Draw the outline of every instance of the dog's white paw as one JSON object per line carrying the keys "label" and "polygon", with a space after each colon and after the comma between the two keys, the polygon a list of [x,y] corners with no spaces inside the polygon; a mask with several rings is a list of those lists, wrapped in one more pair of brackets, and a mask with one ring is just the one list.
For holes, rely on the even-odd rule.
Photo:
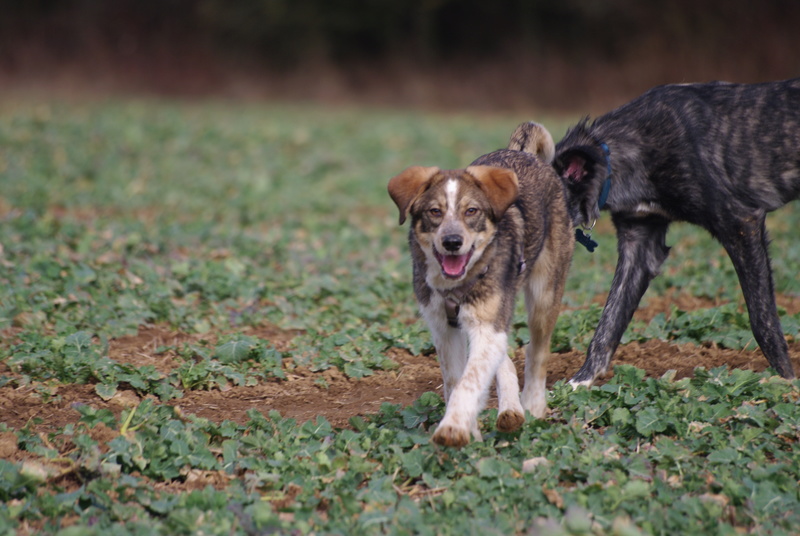
{"label": "dog's white paw", "polygon": [[466,445],[471,438],[477,441],[482,441],[482,436],[479,430],[477,418],[466,418],[462,415],[454,414],[449,415],[447,413],[438,426],[432,438],[435,443],[445,446],[461,447]]}
{"label": "dog's white paw", "polygon": [[580,387],[590,388],[593,384],[593,380],[588,380],[577,382],[571,379],[568,383],[573,389],[574,390],[578,389]]}
{"label": "dog's white paw", "polygon": [[537,401],[537,403],[526,406],[526,410],[529,412],[532,417],[539,419],[545,419],[547,412],[547,404],[543,399],[541,402]]}
{"label": "dog's white paw", "polygon": [[499,431],[506,432],[511,432],[520,428],[524,422],[525,419],[524,414],[518,411],[507,410],[501,412],[498,416],[496,426]]}
{"label": "dog's white paw", "polygon": [[432,438],[435,443],[444,446],[458,447],[459,448],[464,446],[470,441],[470,432],[467,428],[446,424],[440,424],[437,428]]}
{"label": "dog's white paw", "polygon": [[546,391],[542,389],[535,389],[531,388],[523,390],[521,399],[523,408],[531,414],[535,418],[542,419],[546,416],[547,410]]}

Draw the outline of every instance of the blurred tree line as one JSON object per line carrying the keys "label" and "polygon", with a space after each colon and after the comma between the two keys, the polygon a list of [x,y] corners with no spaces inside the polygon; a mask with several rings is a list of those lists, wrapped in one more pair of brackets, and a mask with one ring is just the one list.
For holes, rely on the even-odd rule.
{"label": "blurred tree line", "polygon": [[486,57],[515,51],[521,47],[554,51],[567,55],[581,54],[618,55],[633,43],[645,42],[654,35],[699,47],[730,47],[741,42],[741,28],[753,27],[760,32],[800,32],[800,2],[793,0],[677,0],[666,2],[647,2],[639,0],[235,0],[0,0],[0,54],[9,52],[17,42],[33,36],[63,52],[91,46],[101,46],[124,50],[134,42],[154,39],[163,42],[184,40],[225,51],[245,52],[282,65],[310,58],[325,58],[333,61],[382,57],[399,54],[430,62],[461,56]]}
{"label": "blurred tree line", "polygon": [[[538,57],[555,58],[571,68],[607,70],[607,66],[636,59],[636,71],[653,71],[652,61],[699,66],[685,75],[678,66],[668,73],[643,75],[648,81],[673,76],[695,76],[705,68],[726,65],[748,78],[788,77],[800,75],[800,0],[673,0],[667,3],[636,0],[120,0],[0,0],[0,79],[30,71],[33,65],[48,67],[88,61],[111,67],[125,64],[125,58],[165,57],[192,58],[195,66],[245,62],[278,72],[304,65],[369,65],[374,69],[391,60],[433,69],[459,62],[465,66],[505,62],[507,67]],[[554,70],[552,60],[547,68],[549,76],[570,84],[574,76]]]}

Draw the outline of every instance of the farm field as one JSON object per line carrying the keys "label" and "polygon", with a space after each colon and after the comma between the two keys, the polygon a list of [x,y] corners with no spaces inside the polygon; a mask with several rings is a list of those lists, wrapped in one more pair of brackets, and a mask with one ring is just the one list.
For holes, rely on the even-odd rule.
{"label": "farm field", "polygon": [[[576,249],[549,366],[550,412],[546,420],[531,419],[514,435],[495,432],[492,404],[481,417],[485,441],[455,451],[428,442],[444,410],[437,359],[413,298],[405,233],[385,189],[388,179],[411,164],[463,167],[481,154],[503,146],[519,121],[538,120],[559,139],[574,118],[471,115],[211,102],[183,103],[136,99],[93,102],[5,101],[0,106],[0,534],[120,535],[135,534],[796,534],[800,521],[800,383],[773,377],[753,339],[735,273],[722,248],[702,230],[676,224],[668,234],[671,256],[649,290],[613,362],[616,371],[591,389],[572,390],[564,382],[580,367],[610,284],[616,257],[615,237],[607,216],[592,234],[600,245],[594,253]],[[793,203],[769,218],[778,303],[796,371],[800,371],[800,248],[795,244],[800,212]],[[521,303],[512,329],[518,371],[527,335]]]}

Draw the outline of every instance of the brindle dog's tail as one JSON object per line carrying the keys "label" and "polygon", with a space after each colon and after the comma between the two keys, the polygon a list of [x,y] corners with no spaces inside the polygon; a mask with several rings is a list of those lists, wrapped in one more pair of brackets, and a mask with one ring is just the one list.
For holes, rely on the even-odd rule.
{"label": "brindle dog's tail", "polygon": [[550,164],[554,160],[555,148],[552,136],[544,126],[534,122],[527,122],[518,126],[512,135],[509,142],[508,149],[530,153],[535,155],[546,164]]}

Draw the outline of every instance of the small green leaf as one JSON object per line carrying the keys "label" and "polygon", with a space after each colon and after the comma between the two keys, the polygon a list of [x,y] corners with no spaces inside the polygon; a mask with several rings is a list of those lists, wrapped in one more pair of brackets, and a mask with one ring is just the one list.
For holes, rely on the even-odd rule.
{"label": "small green leaf", "polygon": [[612,411],[611,418],[611,424],[622,425],[628,424],[631,420],[631,415],[630,411],[626,408],[616,408]]}
{"label": "small green leaf", "polygon": [[214,355],[220,362],[228,364],[240,363],[248,358],[251,350],[255,345],[250,339],[244,338],[230,341],[221,345],[216,347]]}
{"label": "small green leaf", "polygon": [[421,449],[412,450],[401,455],[400,460],[404,471],[412,478],[418,478],[423,474],[424,468],[424,455]]}
{"label": "small green leaf", "polygon": [[496,457],[490,457],[479,460],[477,465],[478,473],[481,477],[488,478],[493,478],[510,475],[510,467],[508,463]]}
{"label": "small green leaf", "polygon": [[716,463],[720,463],[725,464],[734,462],[738,460],[740,456],[735,449],[728,447],[724,448],[718,449],[709,453],[707,457],[708,461]]}
{"label": "small green leaf", "polygon": [[637,432],[643,436],[648,437],[656,433],[662,432],[667,429],[667,424],[663,419],[663,414],[653,407],[649,407],[639,411],[636,415],[636,421],[635,425]]}
{"label": "small green leaf", "polygon": [[417,411],[412,407],[402,409],[401,414],[403,417],[403,423],[406,428],[411,429],[416,428],[427,421],[427,414],[422,414]]}
{"label": "small green leaf", "polygon": [[111,399],[115,395],[117,391],[117,384],[116,383],[112,384],[95,384],[95,391],[103,400],[107,401]]}
{"label": "small green leaf", "polygon": [[348,362],[344,364],[344,373],[348,376],[352,378],[360,378],[371,375],[372,371],[360,360],[352,362]]}

